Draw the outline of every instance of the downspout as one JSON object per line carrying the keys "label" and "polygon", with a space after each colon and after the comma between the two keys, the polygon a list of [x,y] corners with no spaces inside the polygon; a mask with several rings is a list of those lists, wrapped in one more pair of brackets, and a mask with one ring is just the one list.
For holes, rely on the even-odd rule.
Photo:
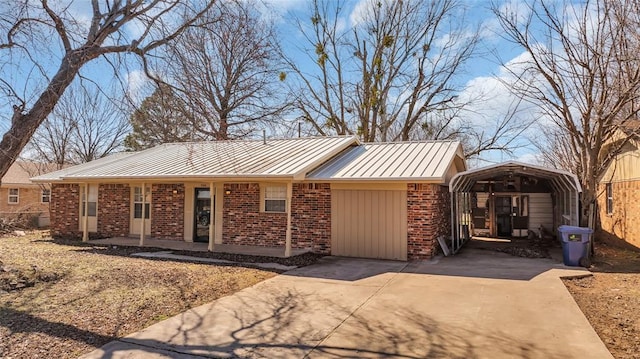
{"label": "downspout", "polygon": [[146,213],[146,204],[145,206],[146,198],[146,187],[145,183],[142,183],[142,189],[141,187],[142,197],[142,207],[141,224],[140,235],[139,246],[142,247],[144,246],[145,236],[145,229],[146,225],[145,221]]}
{"label": "downspout", "polygon": [[285,252],[284,256],[287,257],[291,256],[292,237],[292,233],[291,229],[292,225],[292,215],[291,211],[292,205],[291,207],[292,197],[292,182],[287,182],[287,198],[286,202],[287,222],[286,228],[285,247]]}
{"label": "downspout", "polygon": [[89,184],[85,182],[84,187],[84,202],[83,206],[84,206],[83,228],[83,234],[82,241],[84,242],[88,242],[88,204],[89,200],[88,195],[88,188]]}
{"label": "downspout", "polygon": [[215,218],[215,197],[216,199],[215,192],[214,183],[211,181],[209,186],[210,192],[210,208],[209,231],[209,238],[208,251],[213,252],[214,250],[214,237],[215,231],[214,233],[215,226],[214,222]]}

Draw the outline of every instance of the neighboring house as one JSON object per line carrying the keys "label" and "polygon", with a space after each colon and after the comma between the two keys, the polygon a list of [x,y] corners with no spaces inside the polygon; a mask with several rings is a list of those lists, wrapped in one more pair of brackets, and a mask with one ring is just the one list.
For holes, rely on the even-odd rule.
{"label": "neighboring house", "polygon": [[54,168],[52,166],[22,161],[16,161],[9,169],[2,179],[0,186],[0,217],[9,220],[14,220],[19,215],[31,225],[43,227],[49,225],[49,212],[50,188],[47,183],[37,184],[30,181],[30,177],[46,172]]}
{"label": "neighboring house", "polygon": [[33,178],[36,183],[51,183],[51,229],[54,236],[138,237],[184,241],[208,241],[210,250],[219,243],[258,246],[282,246],[286,254],[293,248],[310,248],[315,252],[337,255],[404,260],[431,257],[437,249],[437,237],[450,234],[450,196],[446,185],[455,174],[466,169],[462,148],[457,141],[434,141],[364,144],[352,136],[259,140],[164,144],[144,151],[111,155],[105,158]]}
{"label": "neighboring house", "polygon": [[599,181],[597,201],[598,205],[598,213],[600,225],[597,232],[600,237],[612,238],[625,241],[640,248],[640,139],[636,134],[638,129],[631,128],[619,131],[612,144],[613,146],[620,141],[626,141],[620,153],[609,166]]}

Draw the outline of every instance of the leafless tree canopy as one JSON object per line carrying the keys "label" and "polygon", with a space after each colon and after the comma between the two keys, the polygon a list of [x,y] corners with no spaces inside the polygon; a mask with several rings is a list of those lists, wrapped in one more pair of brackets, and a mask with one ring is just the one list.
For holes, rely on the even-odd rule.
{"label": "leafless tree canopy", "polygon": [[169,48],[169,61],[158,72],[166,72],[168,81],[174,88],[176,95],[184,101],[184,117],[189,119],[195,132],[205,138],[216,139],[232,139],[245,137],[257,128],[278,120],[286,107],[279,71],[278,46],[273,23],[263,17],[254,8],[254,4],[250,1],[245,2],[222,2],[213,7],[190,28],[182,33]]}
{"label": "leafless tree canopy", "polygon": [[94,86],[82,86],[77,82],[71,85],[52,112],[34,134],[27,148],[27,156],[32,159],[54,164],[61,168],[65,165],[82,163],[103,157],[109,154],[122,149],[122,142],[129,130],[128,117],[125,102],[122,94],[105,94]]}
{"label": "leafless tree canopy", "polygon": [[289,66],[300,82],[302,90],[298,90],[297,106],[304,118],[319,134],[358,134],[366,141],[407,140],[413,138],[416,127],[437,126],[430,114],[436,111],[458,106],[454,99],[462,87],[454,78],[473,54],[478,40],[478,31],[464,27],[463,12],[454,0],[435,0],[431,1],[367,1],[352,27],[339,22],[345,17],[342,5],[329,1],[314,1],[311,20],[300,20],[299,25],[313,49],[310,53],[317,66],[317,72],[307,73],[290,59]]}
{"label": "leafless tree canopy", "polygon": [[96,59],[102,58],[108,63],[117,66],[119,54],[135,54],[145,65],[147,57],[179,35],[212,6],[215,2],[197,2],[174,0],[129,1],[111,0],[93,0],[90,4],[90,17],[86,18],[74,12],[73,2],[57,1],[51,4],[46,0],[34,1],[19,1],[1,0],[0,6],[0,90],[3,99],[0,105],[4,110],[12,109],[9,128],[0,141],[0,178],[4,175],[9,167],[13,163],[39,126],[52,111],[69,85],[78,77],[83,66]]}
{"label": "leafless tree canopy", "polygon": [[541,131],[545,136],[538,144],[549,164],[572,171],[579,176],[583,187],[583,201],[584,207],[595,200],[597,182],[613,158],[626,141],[621,141],[609,147],[619,129],[627,127],[631,121],[637,121],[640,86],[640,4],[637,0],[572,2],[542,1],[531,3],[526,7],[525,13],[509,8],[494,6],[494,11],[504,31],[504,36],[524,49],[525,53],[520,63],[512,63],[511,71],[515,80],[509,84],[516,95],[535,106],[539,110]]}

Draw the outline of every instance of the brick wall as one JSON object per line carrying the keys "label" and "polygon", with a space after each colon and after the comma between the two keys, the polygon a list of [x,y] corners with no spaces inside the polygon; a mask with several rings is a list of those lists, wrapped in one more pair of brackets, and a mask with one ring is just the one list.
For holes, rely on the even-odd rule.
{"label": "brick wall", "polygon": [[79,230],[79,210],[80,192],[79,185],[75,184],[53,184],[51,190],[50,215],[50,223],[51,235],[55,237],[81,237],[81,233]]}
{"label": "brick wall", "polygon": [[613,214],[606,214],[606,188],[604,183],[599,185],[598,192],[598,209],[600,221],[600,226],[596,234],[600,238],[604,237],[610,239],[623,240],[635,246],[640,248],[640,181],[612,182],[613,202]]}
{"label": "brick wall", "polygon": [[[39,186],[24,186],[24,187],[7,184],[2,186],[0,189],[0,213],[15,213],[17,212],[38,214],[43,213],[48,213],[50,204],[41,202],[42,188]],[[19,189],[19,203],[8,203],[8,196],[10,187]]]}
{"label": "brick wall", "polygon": [[126,236],[130,233],[129,229],[130,217],[130,188],[128,184],[100,184],[98,190],[98,218],[97,229],[100,236],[107,237],[121,237]]}
{"label": "brick wall", "polygon": [[301,184],[293,184],[292,203],[292,246],[295,248],[313,248],[313,252],[329,254],[331,249],[331,194],[330,185],[326,183],[322,184],[318,183],[305,183]]}
{"label": "brick wall", "polygon": [[441,235],[450,235],[450,197],[446,187],[434,184],[408,184],[407,191],[407,209],[408,231],[407,235],[408,243],[407,249],[408,259],[417,259],[430,258],[436,253],[438,245],[437,238]]}
{"label": "brick wall", "polygon": [[281,246],[285,245],[287,213],[270,213],[260,212],[260,187],[258,183],[242,183],[240,184],[224,184],[224,191],[230,191],[230,194],[225,194],[223,204],[223,244],[230,244],[249,245],[262,246]]}
{"label": "brick wall", "polygon": [[185,188],[183,184],[152,184],[152,190],[151,231],[150,236],[157,239],[184,240],[184,214]]}

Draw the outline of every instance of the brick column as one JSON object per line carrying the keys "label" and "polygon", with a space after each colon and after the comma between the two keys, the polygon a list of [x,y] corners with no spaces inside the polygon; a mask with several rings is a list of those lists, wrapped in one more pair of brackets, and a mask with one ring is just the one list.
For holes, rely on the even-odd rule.
{"label": "brick column", "polygon": [[151,231],[150,236],[156,239],[184,240],[184,213],[185,191],[184,184],[152,184],[151,215]]}
{"label": "brick column", "polygon": [[128,184],[100,184],[98,191],[98,214],[97,218],[98,222],[97,229],[100,236],[105,237],[121,237],[128,236],[130,232],[130,188]]}
{"label": "brick column", "polygon": [[407,193],[408,247],[408,259],[427,259],[432,257],[437,251],[438,244],[437,239],[440,235],[450,236],[450,199],[448,191],[446,187],[435,184],[408,184]]}
{"label": "brick column", "polygon": [[331,248],[331,195],[330,184],[326,183],[299,183],[293,185],[292,212],[292,236],[294,248],[313,248],[313,252],[330,254]]}
{"label": "brick column", "polygon": [[50,229],[52,237],[66,237],[81,238],[82,234],[79,228],[79,214],[80,188],[78,184],[52,184],[51,189],[51,198],[49,206],[50,212]]}

